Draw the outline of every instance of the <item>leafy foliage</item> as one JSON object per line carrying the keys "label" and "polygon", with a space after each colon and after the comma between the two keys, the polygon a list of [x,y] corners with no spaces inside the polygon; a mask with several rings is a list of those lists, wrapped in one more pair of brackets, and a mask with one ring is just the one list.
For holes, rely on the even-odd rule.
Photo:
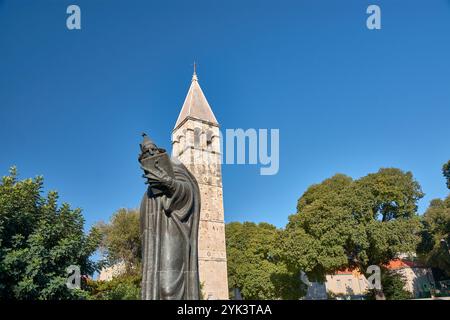
{"label": "leafy foliage", "polygon": [[443,170],[443,174],[446,179],[447,183],[447,186],[450,190],[450,159],[445,165],[444,163]]}
{"label": "leafy foliage", "polygon": [[[381,284],[383,289],[383,293],[386,300],[404,300],[412,298],[412,294],[408,291],[405,288],[406,281],[403,275],[397,272],[391,270],[387,270],[383,268],[381,274]],[[367,298],[371,300],[375,300],[377,294],[376,290],[372,289],[367,293]]]}
{"label": "leafy foliage", "polygon": [[115,277],[109,281],[103,281],[87,280],[87,286],[90,293],[90,299],[95,300],[141,300],[141,274],[122,274]]}
{"label": "leafy foliage", "polygon": [[106,258],[106,264],[110,266],[119,263],[125,263],[126,273],[132,273],[140,269],[141,253],[141,246],[139,224],[139,213],[137,210],[127,209],[119,209],[112,217],[110,222],[108,224],[102,223],[96,225],[102,236],[102,239],[100,247],[104,253]]}
{"label": "leafy foliage", "polygon": [[[429,207],[423,217],[423,221],[424,229],[422,233],[422,240],[417,249],[421,259],[425,264],[439,269],[444,272],[447,276],[450,276],[450,196],[449,194],[445,200],[435,199],[431,201]],[[443,165],[443,174],[447,181],[447,187],[450,188],[450,161]]]}
{"label": "leafy foliage", "polygon": [[449,249],[450,241],[450,195],[444,200],[436,199],[432,200],[429,207],[425,213],[423,219],[424,229],[422,233],[422,240],[418,247],[418,252],[423,262],[427,265],[440,269],[450,276],[450,253]]}
{"label": "leafy foliage", "polygon": [[58,193],[51,190],[45,198],[42,194],[43,182],[43,177],[18,181],[16,168],[12,168],[9,175],[2,178],[0,185],[0,299],[66,299],[85,298],[87,293],[82,290],[69,290],[66,285],[67,277],[66,268],[71,265],[76,265],[80,267],[82,274],[88,275],[93,273],[96,269],[96,264],[89,259],[99,243],[99,233],[95,228],[87,235],[83,232],[84,220],[80,209],[72,210],[67,202],[58,207]]}
{"label": "leafy foliage", "polygon": [[281,247],[282,257],[290,270],[304,270],[311,280],[324,281],[325,275],[347,267],[357,267],[363,271],[371,264],[381,265],[387,262],[401,252],[413,252],[420,239],[420,220],[417,214],[417,202],[423,195],[420,186],[410,173],[393,168],[388,168],[355,180],[342,174],[337,175],[309,188],[298,201],[297,214],[290,216],[288,224],[282,236]]}
{"label": "leafy foliage", "polygon": [[[111,281],[89,280],[87,284],[90,294],[90,299],[97,300],[139,300],[141,297],[141,253],[140,228],[139,211],[132,209],[122,209],[115,212],[108,223],[99,223],[95,226],[99,231],[101,238],[100,249],[103,254],[102,266],[121,266],[119,273],[114,276]],[[122,272],[122,266],[124,267]]]}
{"label": "leafy foliage", "polygon": [[272,225],[265,223],[257,224],[248,222],[242,223],[234,222],[226,225],[226,239],[228,263],[228,274],[229,288],[239,288],[244,299],[297,299],[304,294],[304,288],[301,283],[299,273],[293,273],[288,271],[284,263],[278,259],[278,243],[280,231]]}

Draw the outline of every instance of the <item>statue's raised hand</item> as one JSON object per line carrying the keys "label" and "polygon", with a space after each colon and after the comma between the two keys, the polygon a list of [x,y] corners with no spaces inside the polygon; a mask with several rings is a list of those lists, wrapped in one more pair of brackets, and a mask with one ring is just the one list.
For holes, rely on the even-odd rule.
{"label": "statue's raised hand", "polygon": [[154,166],[154,169],[150,170],[150,171],[145,168],[141,166],[145,173],[143,177],[147,178],[147,183],[154,187],[166,189],[172,192],[173,192],[175,188],[174,185],[174,179],[156,162]]}

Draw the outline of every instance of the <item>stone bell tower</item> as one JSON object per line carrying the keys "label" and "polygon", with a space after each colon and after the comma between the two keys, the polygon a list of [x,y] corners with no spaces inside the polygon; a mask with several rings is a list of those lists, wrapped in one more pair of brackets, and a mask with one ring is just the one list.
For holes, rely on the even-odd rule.
{"label": "stone bell tower", "polygon": [[185,165],[195,177],[199,185],[201,197],[201,207],[198,244],[199,268],[200,281],[203,285],[203,294],[205,299],[228,299],[227,263],[226,256],[225,233],[222,182],[219,125],[199,84],[194,65],[194,73],[190,87],[172,134],[172,155]]}

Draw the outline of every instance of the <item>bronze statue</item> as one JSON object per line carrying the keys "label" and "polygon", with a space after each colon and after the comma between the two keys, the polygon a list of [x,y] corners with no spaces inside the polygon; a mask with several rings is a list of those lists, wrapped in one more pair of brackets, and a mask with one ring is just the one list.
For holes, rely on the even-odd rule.
{"label": "bronze statue", "polygon": [[158,148],[149,138],[144,133],[139,160],[145,177],[149,186],[141,202],[140,215],[140,222],[142,242],[142,259],[143,267],[142,290],[142,300],[198,300],[200,296],[199,289],[198,262],[198,232],[200,208],[200,194],[198,185],[194,177],[183,164],[172,162],[164,149]]}

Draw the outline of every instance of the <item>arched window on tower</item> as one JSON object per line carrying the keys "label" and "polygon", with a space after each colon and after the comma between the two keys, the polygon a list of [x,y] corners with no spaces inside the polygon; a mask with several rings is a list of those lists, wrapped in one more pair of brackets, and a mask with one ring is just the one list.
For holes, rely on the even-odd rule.
{"label": "arched window on tower", "polygon": [[207,132],[206,139],[207,150],[211,150],[212,146],[212,143],[213,135],[212,131],[208,130]]}
{"label": "arched window on tower", "polygon": [[200,143],[201,129],[199,128],[195,128],[194,131],[194,146],[195,148],[199,148],[200,147]]}

